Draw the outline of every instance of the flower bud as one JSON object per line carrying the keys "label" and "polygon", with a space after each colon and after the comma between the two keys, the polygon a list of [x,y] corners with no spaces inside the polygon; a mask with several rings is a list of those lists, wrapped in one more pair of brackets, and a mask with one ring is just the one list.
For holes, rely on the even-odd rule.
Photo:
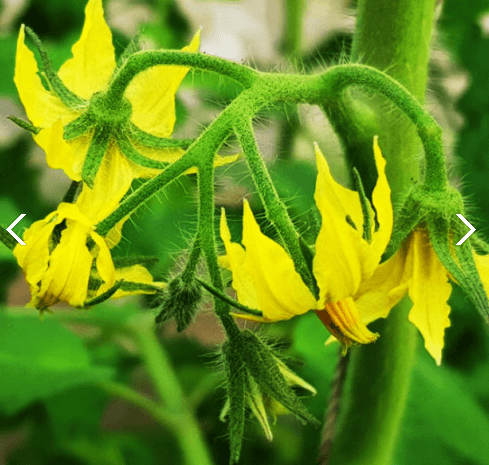
{"label": "flower bud", "polygon": [[169,283],[167,288],[162,295],[162,299],[159,307],[160,312],[154,321],[158,324],[162,323],[173,317],[177,324],[177,331],[180,332],[186,329],[192,321],[198,309],[198,305],[202,297],[202,293],[201,288],[197,281],[192,279],[190,282],[184,281],[181,277],[177,277]]}

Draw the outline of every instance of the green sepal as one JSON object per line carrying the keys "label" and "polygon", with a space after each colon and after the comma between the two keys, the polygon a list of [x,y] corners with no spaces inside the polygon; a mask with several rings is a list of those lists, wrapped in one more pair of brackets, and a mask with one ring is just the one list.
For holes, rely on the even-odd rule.
{"label": "green sepal", "polygon": [[246,306],[229,297],[209,284],[197,278],[195,278],[197,282],[199,282],[201,286],[213,295],[223,301],[237,309],[245,313],[256,316],[263,317],[263,313],[260,311]]}
{"label": "green sepal", "polygon": [[488,244],[483,240],[478,237],[479,236],[472,234],[469,239],[471,244],[477,252],[480,252],[480,255],[485,255],[489,254],[489,244]]}
{"label": "green sepal", "polygon": [[17,243],[15,239],[2,227],[0,227],[0,242],[2,242],[8,249],[12,250],[16,247]]}
{"label": "green sepal", "polygon": [[62,200],[62,202],[67,203],[73,203],[79,192],[79,190],[81,186],[81,182],[76,181],[72,181],[69,187]]}
{"label": "green sepal", "polygon": [[278,365],[277,358],[269,347],[258,339],[256,335],[248,330],[244,330],[241,334],[243,344],[242,351],[246,366],[255,381],[263,392],[265,394],[273,398],[294,414],[302,423],[310,422],[316,426],[320,426],[320,422],[311,414],[308,411],[302,402],[287,382]]}
{"label": "green sepal", "polygon": [[147,293],[157,293],[162,292],[163,289],[159,286],[147,283],[136,282],[132,281],[124,281],[119,288],[123,291],[132,292],[136,292],[141,291]]}
{"label": "green sepal", "polygon": [[110,136],[110,132],[102,126],[98,126],[95,130],[93,137],[87,152],[83,166],[81,176],[84,182],[91,188],[93,187],[94,180],[109,144]]}
{"label": "green sepal", "polygon": [[77,118],[66,125],[63,129],[63,137],[67,142],[87,133],[95,125],[95,121],[89,112],[85,112]]}
{"label": "green sepal", "polygon": [[114,73],[115,74],[131,55],[141,50],[140,39],[140,33],[138,32],[136,36],[132,38],[132,39],[123,52],[119,58]]}
{"label": "green sepal", "polygon": [[363,231],[362,236],[364,240],[370,243],[372,239],[371,231],[374,218],[372,216],[372,209],[369,201],[365,193],[364,187],[359,173],[357,169],[353,167],[353,175],[357,191],[359,195],[360,202],[362,210],[363,220]]}
{"label": "green sepal", "polygon": [[194,141],[193,139],[183,139],[161,138],[153,135],[144,131],[137,127],[134,123],[129,123],[130,135],[130,139],[143,145],[149,148],[158,148],[162,149],[179,148],[185,149],[189,147]]}
{"label": "green sepal", "polygon": [[470,300],[474,304],[485,320],[489,324],[489,304],[488,299],[473,258],[470,242],[466,241],[460,245],[455,245],[455,237],[462,237],[465,232],[460,225],[454,222],[447,221],[441,218],[428,219],[426,223],[431,243],[440,261],[467,295]]}
{"label": "green sepal", "polygon": [[38,50],[43,64],[43,69],[47,80],[51,88],[68,108],[78,109],[86,106],[87,102],[79,97],[66,87],[53,68],[48,55],[44,48],[40,39],[29,26],[24,28],[27,34],[31,39]]}
{"label": "green sepal", "polygon": [[246,402],[245,388],[247,371],[242,359],[239,346],[228,340],[222,347],[222,352],[226,378],[226,386],[227,398],[225,406],[220,417],[223,422],[226,416],[227,418],[230,445],[230,465],[234,464],[239,461],[245,424]]}
{"label": "green sepal", "polygon": [[395,217],[394,226],[389,243],[384,254],[385,259],[389,258],[399,249],[401,245],[418,224],[421,222],[424,216],[424,210],[418,197],[416,194],[412,195],[415,191],[415,187],[408,195],[399,211],[395,212]]}
{"label": "green sepal", "polygon": [[193,320],[197,312],[199,304],[202,298],[202,291],[199,284],[196,280],[184,281],[181,277],[177,277],[170,282],[168,286],[161,295],[160,312],[155,319],[155,324],[160,324],[174,317],[177,324],[177,331],[180,332],[186,329]]}
{"label": "green sepal", "polygon": [[109,299],[114,295],[117,290],[121,288],[124,282],[125,281],[121,280],[115,283],[111,288],[100,295],[90,300],[85,302],[82,308],[85,308],[93,306],[104,302]]}
{"label": "green sepal", "polygon": [[21,119],[14,116],[8,116],[7,118],[13,122],[15,124],[21,128],[30,132],[35,135],[39,134],[39,133],[41,129],[35,126],[31,123],[27,121]]}
{"label": "green sepal", "polygon": [[159,262],[159,260],[157,257],[149,256],[134,256],[132,257],[117,257],[113,258],[113,262],[116,269],[124,268],[129,267],[136,265],[142,265],[148,267],[153,265]]}
{"label": "green sepal", "polygon": [[136,164],[147,168],[160,169],[165,169],[170,163],[151,159],[139,153],[125,137],[122,136],[117,139],[119,147],[124,156]]}

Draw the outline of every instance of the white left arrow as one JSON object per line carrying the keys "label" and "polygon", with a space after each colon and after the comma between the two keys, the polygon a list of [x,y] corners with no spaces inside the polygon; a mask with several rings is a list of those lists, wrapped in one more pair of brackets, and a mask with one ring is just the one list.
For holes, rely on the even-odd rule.
{"label": "white left arrow", "polygon": [[460,214],[456,214],[464,223],[470,230],[461,240],[458,241],[456,245],[461,245],[476,229]]}
{"label": "white left arrow", "polygon": [[7,229],[6,227],[6,231],[10,233],[18,243],[25,246],[26,245],[12,230],[12,228],[16,226],[22,219],[26,214],[21,214]]}

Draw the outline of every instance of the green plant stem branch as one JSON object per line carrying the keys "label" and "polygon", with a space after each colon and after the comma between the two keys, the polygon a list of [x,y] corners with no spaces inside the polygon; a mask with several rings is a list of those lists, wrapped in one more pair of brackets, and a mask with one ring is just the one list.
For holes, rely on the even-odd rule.
{"label": "green plant stem branch", "polygon": [[181,275],[182,280],[187,283],[190,283],[194,277],[195,273],[199,260],[201,256],[201,250],[200,239],[198,234],[198,232],[191,246],[191,247],[188,259],[184,270]]}
{"label": "green plant stem branch", "polygon": [[17,244],[17,243],[13,237],[2,227],[0,227],[0,240],[9,250],[13,250]]}
{"label": "green plant stem branch", "polygon": [[229,77],[240,83],[245,87],[250,87],[260,73],[254,69],[223,59],[199,53],[176,51],[141,51],[131,55],[118,72],[105,96],[109,102],[115,102],[120,101],[127,87],[131,81],[136,75],[145,70],[158,65],[167,64],[183,66],[210,71]]}
{"label": "green plant stem branch", "polygon": [[286,56],[290,59],[296,58],[300,50],[302,34],[303,6],[304,0],[285,0],[284,4],[285,8],[285,23],[283,44],[283,48]]}
{"label": "green plant stem branch", "polygon": [[250,172],[264,205],[267,217],[274,225],[297,268],[297,271],[301,276],[306,285],[315,293],[315,287],[313,278],[301,249],[299,241],[299,235],[288,214],[287,209],[277,193],[263,159],[259,152],[253,132],[252,123],[251,119],[245,119],[237,122],[235,126],[235,130],[239,142],[244,152],[245,157]]}
{"label": "green plant stem branch", "polygon": [[137,316],[129,323],[129,327],[141,353],[145,366],[153,381],[156,390],[163,403],[166,412],[177,420],[173,424],[173,429],[179,442],[186,465],[212,465],[212,461],[201,431],[194,415],[186,401],[185,397],[164,347],[160,344],[154,332],[154,319],[152,315]]}
{"label": "green plant stem branch", "polygon": [[[216,250],[215,234],[214,201],[214,169],[211,159],[210,162],[202,164],[199,170],[198,175],[199,196],[200,200],[199,207],[199,236],[202,243],[202,247],[212,285],[213,287],[222,292],[224,288],[221,272],[218,262]],[[229,305],[221,299],[214,297],[214,309],[222,324],[229,338],[239,337],[240,332],[233,318],[229,312]]]}
{"label": "green plant stem branch", "polygon": [[[425,186],[431,190],[443,190],[448,186],[448,182],[441,129],[432,116],[426,111],[415,97],[404,87],[391,77],[371,67],[363,65],[348,65],[333,67],[323,75],[330,90],[322,103],[327,107],[330,100],[333,106],[344,90],[351,86],[360,86],[374,91],[382,95],[399,108],[410,120],[416,129],[424,148],[426,163],[426,171]],[[419,173],[417,158],[411,155],[411,160]],[[370,147],[373,141],[369,141]],[[393,183],[389,180],[393,189]]]}
{"label": "green plant stem branch", "polygon": [[112,396],[121,398],[140,408],[148,413],[163,426],[173,430],[178,417],[174,416],[169,413],[160,405],[134,389],[118,382],[108,381],[102,381],[98,383],[99,387]]}

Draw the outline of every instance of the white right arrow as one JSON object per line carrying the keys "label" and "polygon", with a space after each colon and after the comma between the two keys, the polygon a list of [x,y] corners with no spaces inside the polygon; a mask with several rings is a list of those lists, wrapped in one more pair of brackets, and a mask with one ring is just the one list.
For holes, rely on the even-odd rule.
{"label": "white right arrow", "polygon": [[456,214],[464,223],[466,226],[470,228],[470,231],[455,245],[461,245],[476,229],[460,214]]}
{"label": "white right arrow", "polygon": [[22,220],[22,218],[27,214],[21,214],[7,229],[6,227],[6,231],[11,234],[18,243],[24,246],[26,245],[12,230],[12,228],[16,226],[18,222]]}

